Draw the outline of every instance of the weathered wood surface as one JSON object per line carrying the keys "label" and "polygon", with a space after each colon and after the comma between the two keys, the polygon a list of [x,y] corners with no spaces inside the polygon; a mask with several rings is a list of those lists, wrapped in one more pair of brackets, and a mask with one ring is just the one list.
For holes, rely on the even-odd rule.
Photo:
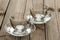
{"label": "weathered wood surface", "polygon": [[2,23],[5,12],[6,11],[8,6],[9,0],[0,0],[0,26],[0,28],[2,24],[1,23]]}
{"label": "weathered wood surface", "polygon": [[[24,17],[25,19],[27,15],[30,15],[30,9],[34,8],[34,10],[37,10],[41,12],[42,10],[43,12],[43,0],[27,0],[26,11]],[[34,33],[30,34],[30,36],[26,38],[24,38],[24,40],[26,39],[26,40],[30,39],[28,40],[44,40],[45,38],[44,31],[42,31],[42,30],[37,28],[37,29]],[[45,27],[43,25],[40,27]],[[38,27],[37,25],[36,27]],[[40,26],[40,25],[39,24],[39,26]]]}
{"label": "weathered wood surface", "polygon": [[[60,40],[59,37],[60,37],[59,33],[60,33],[60,27],[59,26],[60,26],[60,12],[58,10],[60,10],[60,5],[59,4],[60,3],[60,0],[10,0],[9,6],[4,19],[3,23],[2,28],[0,32],[0,40]],[[14,20],[18,20],[18,21],[24,20],[26,18],[27,15],[30,15],[30,10],[31,8],[34,8],[34,10],[37,10],[40,11],[42,13],[43,12],[43,6],[46,5],[47,7],[50,7],[53,8],[55,11],[50,14],[52,15],[52,19],[50,20],[50,22],[48,22],[47,24],[43,24],[43,25],[36,25],[37,28],[36,31],[27,36],[24,36],[24,37],[14,37],[14,36],[12,36],[13,35],[8,34],[4,30],[5,25],[7,25],[7,23],[9,23],[9,25],[11,26],[9,19],[11,18],[12,15],[15,18]],[[8,0],[7,1],[6,0],[2,0],[2,2],[0,2],[0,3],[4,2],[3,5],[1,4],[0,5],[2,5],[2,6],[0,6],[1,9],[3,9],[3,15],[5,11],[8,3]],[[45,30],[41,30],[41,28],[43,28],[46,27],[46,34],[45,34]],[[1,17],[0,18],[3,19],[3,16],[1,15]],[[1,20],[0,23],[3,21]],[[45,4],[43,5],[43,4]],[[4,7],[4,6],[6,6]],[[3,6],[3,7],[2,6]],[[2,11],[1,11],[2,12]],[[24,19],[23,18],[24,18]]]}
{"label": "weathered wood surface", "polygon": [[60,40],[60,20],[59,22],[60,18],[60,7],[59,3],[60,5],[60,0],[55,0],[55,3],[56,7],[55,5],[56,9],[56,14],[57,20],[56,18],[57,22],[58,26],[57,24],[59,35],[59,40]]}
{"label": "weathered wood surface", "polygon": [[1,25],[4,15],[0,15],[0,28],[1,26]]}
{"label": "weathered wood surface", "polygon": [[[2,23],[3,23],[4,16],[7,10],[9,2],[9,0],[0,0],[0,29],[2,27]],[[0,39],[1,40],[5,40],[5,34],[4,36],[2,31],[0,31],[0,36],[1,34]]]}
{"label": "weathered wood surface", "polygon": [[[43,29],[44,25],[36,25],[36,29],[37,28],[35,32],[30,35],[30,39],[33,40],[45,40],[45,35],[44,30],[38,29],[41,28],[42,27]],[[32,0],[33,5],[33,9],[36,11],[40,11],[42,14],[43,10],[43,0]],[[39,27],[40,28],[38,28],[38,27]]]}
{"label": "weathered wood surface", "polygon": [[[47,30],[47,40],[58,40],[59,38],[58,26],[56,16],[56,11],[52,12],[51,13],[52,19],[49,21],[51,22],[49,22],[45,25]],[[56,10],[55,5],[56,7],[55,2],[55,0],[45,0],[44,4],[47,5],[47,6],[52,8]]]}
{"label": "weathered wood surface", "polygon": [[0,14],[4,14],[4,13],[6,10],[9,0],[0,0]]}
{"label": "weathered wood surface", "polygon": [[4,37],[0,37],[0,40],[5,40],[5,35]]}
{"label": "weathered wood surface", "polygon": [[15,19],[15,20],[19,20],[19,21],[23,20],[23,15],[25,11],[26,0],[10,0],[10,3],[7,11],[6,14],[3,25],[2,26],[1,32],[2,31],[3,31],[3,35],[6,35],[5,39],[6,38],[8,40],[13,40],[11,39],[16,40],[20,40],[20,37],[17,37],[11,36],[5,32],[4,31],[5,24],[6,26],[9,22],[9,26],[10,24],[11,26],[9,18],[10,19],[12,15]]}

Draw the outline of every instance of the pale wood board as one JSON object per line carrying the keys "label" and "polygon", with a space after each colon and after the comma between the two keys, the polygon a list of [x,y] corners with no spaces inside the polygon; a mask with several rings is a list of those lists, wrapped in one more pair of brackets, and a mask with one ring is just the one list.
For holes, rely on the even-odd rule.
{"label": "pale wood board", "polygon": [[[44,23],[43,25],[36,25],[37,28],[36,31],[27,36],[21,37],[15,37],[11,35],[6,33],[4,29],[5,25],[7,25],[8,22],[11,27],[9,20],[11,16],[14,16],[16,18],[14,19],[19,21],[24,20],[25,19],[27,15],[30,15],[30,10],[32,7],[36,10],[40,11],[42,14],[43,8],[43,0],[10,0],[10,2],[7,13],[6,14],[2,27],[1,31],[0,32],[0,40],[45,40],[45,37],[46,39],[47,40],[60,40],[59,38],[60,34],[59,36],[60,30],[60,26],[59,28],[60,24],[60,13],[59,15],[60,11],[59,13],[58,10],[60,7],[59,2],[60,4],[60,0],[44,0],[44,5],[48,5],[47,6],[55,9],[55,11],[51,13],[52,17],[52,18],[49,22],[45,24],[46,29],[46,38],[45,36],[44,30],[39,29],[44,27]],[[1,19],[0,24],[2,22],[3,16],[1,16]],[[2,8],[5,10],[7,10],[5,8],[7,7]],[[4,6],[6,2],[5,2],[3,6]],[[3,0],[5,1],[7,0]],[[6,5],[7,5],[7,4],[6,3]],[[39,5],[41,6],[38,6]],[[23,19],[23,18],[24,18],[24,19]]]}
{"label": "pale wood board", "polygon": [[9,2],[9,0],[0,0],[0,14],[4,14],[6,10],[7,6]]}
{"label": "pale wood board", "polygon": [[[3,21],[4,15],[6,11],[8,6],[9,0],[0,0],[0,28],[1,28]],[[0,34],[3,34],[1,32],[0,30]]]}
{"label": "pale wood board", "polygon": [[26,4],[26,8],[24,16],[24,19],[26,19],[26,16],[30,15],[30,9],[34,6],[32,4],[32,0],[27,0]]}
{"label": "pale wood board", "polygon": [[[5,38],[9,40],[12,40],[13,39],[13,40],[17,40],[17,39],[20,40],[20,37],[14,37],[14,36],[12,36],[10,34],[8,34],[5,32],[4,27],[5,27],[5,25],[7,25],[9,23],[10,26],[12,25],[10,24],[10,20],[9,20],[11,16],[14,16],[15,17],[15,20],[17,20],[20,21],[23,20],[23,15],[25,10],[25,3],[26,3],[26,0],[10,0],[10,4],[9,4],[8,10],[7,10],[6,16],[5,16],[4,22],[2,26],[2,28],[1,31],[3,31],[3,33],[2,34],[6,35],[6,37]],[[16,39],[15,39],[16,38]]]}
{"label": "pale wood board", "polygon": [[[42,3],[44,2],[40,0],[27,0],[27,6],[26,6],[26,11],[24,16],[25,19],[27,15],[30,15],[30,10],[31,8],[34,8],[34,9],[39,11],[40,10],[40,12],[43,10],[43,4]],[[30,34],[30,37],[27,37],[27,38],[23,38],[27,40],[44,40],[45,39],[44,37],[46,36],[44,35],[44,31],[42,31],[43,30],[37,29],[35,32]],[[38,9],[36,9],[37,5],[40,5],[40,6],[38,6]],[[43,25],[41,27],[44,27]],[[37,5],[34,4],[37,4]],[[33,3],[33,2],[35,2]],[[42,7],[40,8],[40,7]],[[39,26],[40,27],[40,25]],[[39,2],[38,1],[39,1]],[[40,1],[41,1],[41,2]],[[40,4],[41,4],[41,5]],[[36,6],[36,7],[35,6]]]}
{"label": "pale wood board", "polygon": [[1,26],[1,25],[4,15],[0,15],[0,28]]}
{"label": "pale wood board", "polygon": [[[44,30],[39,29],[44,27],[44,25],[36,25],[37,30],[36,28],[35,32],[31,33],[30,36],[30,40],[45,40],[45,35]],[[43,13],[43,0],[32,0],[33,5],[33,9],[36,11],[38,11],[42,13]]]}
{"label": "pale wood board", "polygon": [[[26,3],[26,8],[24,16],[25,21],[26,20],[26,16],[30,15],[30,10],[32,7],[32,0],[27,0]],[[29,37],[29,35],[23,37],[21,37],[21,40],[30,40]]]}
{"label": "pale wood board", "polygon": [[2,23],[4,15],[1,14],[5,14],[6,9],[7,11],[7,5],[8,7],[9,0],[0,0],[0,28],[2,25]]}
{"label": "pale wood board", "polygon": [[[30,40],[45,40],[45,35],[44,30],[42,30],[39,28],[37,28],[35,32],[33,32],[30,36]],[[37,26],[36,27],[40,26],[38,27],[45,27],[43,25],[39,25]]]}
{"label": "pale wood board", "polygon": [[29,35],[21,37],[21,40],[29,40]]}
{"label": "pale wood board", "polygon": [[55,0],[55,2],[56,12],[57,22],[58,26],[56,27],[58,27],[59,37],[58,36],[59,40],[60,40],[59,36],[60,38],[60,10],[59,12],[60,8],[60,4],[59,6],[60,2],[60,0]]}
{"label": "pale wood board", "polygon": [[[55,15],[56,11],[54,11],[55,12],[51,12],[52,18],[50,21],[51,22],[49,22],[45,25],[47,30],[47,40],[58,40],[59,36],[58,27],[56,17],[56,13]],[[54,8],[56,10],[55,7],[55,0],[45,0],[44,4],[48,6],[49,7]]]}

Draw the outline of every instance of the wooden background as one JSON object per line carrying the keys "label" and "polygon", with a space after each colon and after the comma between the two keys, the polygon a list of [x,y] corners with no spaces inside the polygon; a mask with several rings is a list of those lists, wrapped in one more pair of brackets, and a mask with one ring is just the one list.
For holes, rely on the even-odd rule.
{"label": "wooden background", "polygon": [[[60,18],[60,10],[59,12],[60,8],[60,0],[0,0],[0,29],[1,27],[0,34],[0,40],[60,40],[60,20],[59,22]],[[52,17],[52,19],[50,20],[51,21],[45,24],[36,26],[36,27],[40,27],[36,29],[36,31],[31,34],[27,36],[21,37],[15,37],[5,32],[4,30],[5,24],[6,26],[8,22],[9,23],[9,18],[12,16],[16,17],[15,18],[15,20],[21,20],[19,21],[23,20],[23,18],[27,17],[25,16],[30,14],[30,10],[32,7],[36,10],[40,10],[40,12],[43,12],[44,8],[43,10],[44,5],[48,5],[46,6],[53,8],[55,11],[51,13]],[[44,27],[46,27],[46,32],[44,28]],[[38,6],[39,4],[39,8]],[[9,25],[10,25],[11,24],[9,24]],[[44,29],[41,29],[42,28]]]}

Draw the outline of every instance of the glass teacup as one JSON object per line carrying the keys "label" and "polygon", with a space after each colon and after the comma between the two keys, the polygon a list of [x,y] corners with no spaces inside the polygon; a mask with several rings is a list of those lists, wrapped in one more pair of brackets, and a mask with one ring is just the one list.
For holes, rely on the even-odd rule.
{"label": "glass teacup", "polygon": [[[40,24],[47,23],[51,18],[51,12],[55,10],[52,8],[47,8],[44,13],[43,11],[42,13],[39,11],[32,9],[30,11],[31,15],[27,16],[27,18],[29,21],[28,17],[30,17],[30,21],[31,21],[35,24]],[[32,19],[31,17],[32,15]],[[32,20],[33,18],[33,22]]]}
{"label": "glass teacup", "polygon": [[34,32],[36,28],[35,25],[31,24],[32,23],[27,23],[27,21],[25,20],[21,20],[21,21],[10,19],[11,26],[6,26],[6,29],[5,27],[6,32],[7,32],[12,35],[15,36],[24,36],[28,35],[33,32]]}

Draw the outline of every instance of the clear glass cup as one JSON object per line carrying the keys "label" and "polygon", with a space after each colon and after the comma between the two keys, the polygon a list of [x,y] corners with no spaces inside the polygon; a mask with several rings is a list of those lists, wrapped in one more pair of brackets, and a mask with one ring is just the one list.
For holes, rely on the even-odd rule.
{"label": "clear glass cup", "polygon": [[[27,20],[31,19],[30,20],[30,22],[32,22],[34,24],[43,24],[48,22],[51,18],[51,14],[54,10],[54,9],[49,7],[45,7],[43,12],[39,11],[41,10],[35,10],[33,7],[30,11],[30,14],[32,14],[27,16]],[[31,16],[32,16],[32,17],[31,18]],[[29,17],[29,18],[28,19],[28,17]],[[32,21],[32,19],[33,19],[33,20]]]}
{"label": "clear glass cup", "polygon": [[[34,32],[36,28],[35,25],[34,25],[30,23],[25,20],[17,21],[19,20],[14,20],[13,16],[11,19],[10,17],[10,22],[11,26],[6,26],[5,28],[6,32],[7,32],[12,35],[15,36],[24,36],[28,35],[33,32]],[[8,22],[8,24],[9,24],[9,23]]]}

